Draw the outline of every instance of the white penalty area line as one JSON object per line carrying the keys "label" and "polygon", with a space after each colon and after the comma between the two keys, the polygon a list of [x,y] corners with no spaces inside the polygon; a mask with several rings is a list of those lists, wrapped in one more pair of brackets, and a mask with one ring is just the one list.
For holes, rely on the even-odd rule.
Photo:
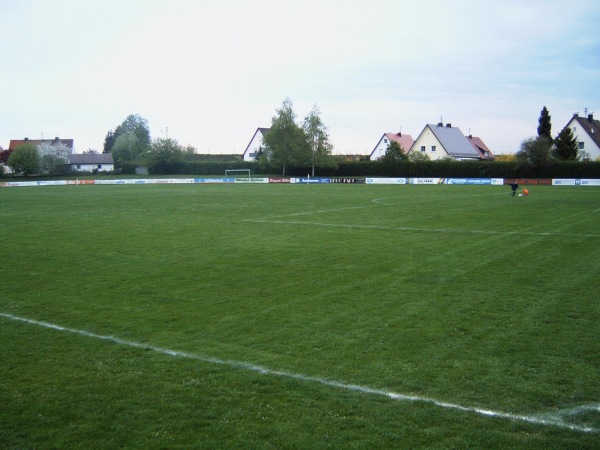
{"label": "white penalty area line", "polygon": [[297,380],[304,382],[315,383],[329,387],[365,394],[387,397],[395,401],[428,403],[443,408],[473,413],[485,416],[524,422],[537,425],[558,427],[580,432],[593,433],[600,432],[597,428],[569,423],[564,418],[587,412],[600,412],[600,403],[582,406],[556,412],[533,415],[523,415],[466,406],[441,401],[430,398],[396,393],[366,386],[350,384],[313,376],[290,372],[271,369],[250,363],[207,356],[164,348],[138,342],[125,340],[114,336],[101,335],[83,330],[74,329],[46,322],[34,320],[5,313],[0,313],[0,317],[15,321],[38,326],[58,331],[70,333],[101,340],[115,344],[151,351],[171,356],[196,360],[212,364],[227,366],[238,369],[242,369],[261,374]]}
{"label": "white penalty area line", "polygon": [[515,235],[520,236],[559,237],[594,238],[600,238],[600,234],[581,234],[571,233],[549,232],[519,231],[507,231],[485,230],[454,228],[438,228],[416,227],[401,227],[374,225],[340,224],[335,224],[319,222],[284,220],[258,219],[246,219],[245,222],[260,223],[266,223],[286,225],[302,225],[320,227],[342,228],[351,229],[361,229],[384,230],[414,232],[444,233],[467,234],[498,235],[504,235],[508,236]]}

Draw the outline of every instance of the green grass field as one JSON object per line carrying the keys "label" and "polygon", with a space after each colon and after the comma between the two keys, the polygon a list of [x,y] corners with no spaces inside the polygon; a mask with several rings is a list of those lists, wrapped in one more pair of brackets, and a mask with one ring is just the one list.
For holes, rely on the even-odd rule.
{"label": "green grass field", "polygon": [[0,399],[0,448],[600,448],[600,189],[587,187],[531,187],[529,198],[511,197],[509,187],[476,186],[266,185],[127,185],[0,188]]}

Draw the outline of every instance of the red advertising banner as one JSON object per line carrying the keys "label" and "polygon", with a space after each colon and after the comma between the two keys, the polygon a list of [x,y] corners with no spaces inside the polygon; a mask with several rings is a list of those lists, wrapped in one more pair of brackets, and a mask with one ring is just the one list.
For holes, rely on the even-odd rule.
{"label": "red advertising banner", "polygon": [[521,178],[518,178],[514,179],[504,179],[504,185],[509,185],[514,183],[522,185],[552,185],[552,179],[531,179]]}

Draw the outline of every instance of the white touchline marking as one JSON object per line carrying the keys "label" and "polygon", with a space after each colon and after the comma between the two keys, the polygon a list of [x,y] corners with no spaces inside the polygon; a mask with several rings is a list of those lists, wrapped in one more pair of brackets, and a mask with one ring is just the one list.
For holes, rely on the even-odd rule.
{"label": "white touchline marking", "polygon": [[0,312],[0,316],[12,320],[56,330],[102,340],[125,346],[154,351],[171,356],[186,358],[219,365],[223,365],[268,375],[294,379],[361,393],[382,396],[395,400],[401,401],[429,403],[442,408],[452,409],[492,417],[525,422],[538,425],[553,426],[583,432],[600,432],[600,429],[568,423],[563,420],[563,416],[570,416],[589,411],[600,412],[600,404],[586,405],[553,413],[546,413],[534,415],[522,415],[471,407],[440,401],[430,398],[396,393],[366,386],[350,384],[313,376],[267,368],[250,363],[219,358],[163,348],[137,342],[125,340],[113,336],[101,335],[83,330],[69,328],[46,322],[35,320]]}
{"label": "white touchline marking", "polygon": [[415,232],[446,233],[473,234],[507,235],[550,236],[570,237],[599,238],[600,234],[584,234],[566,233],[550,232],[516,231],[477,230],[476,229],[442,228],[408,227],[400,227],[373,225],[339,224],[332,224],[320,222],[278,220],[260,219],[246,219],[245,222],[261,223],[265,223],[297,225],[303,225],[339,228],[364,229],[389,230]]}
{"label": "white touchline marking", "polygon": [[[375,205],[365,205],[361,206],[356,206],[340,208],[321,210],[301,212],[299,213],[293,213],[282,215],[270,216],[264,219],[267,220],[284,217],[293,217],[307,215],[312,215],[325,213],[332,212],[336,212],[357,209],[372,208],[377,206]],[[249,221],[251,222],[256,220],[253,219],[245,219],[241,221],[247,222]]]}

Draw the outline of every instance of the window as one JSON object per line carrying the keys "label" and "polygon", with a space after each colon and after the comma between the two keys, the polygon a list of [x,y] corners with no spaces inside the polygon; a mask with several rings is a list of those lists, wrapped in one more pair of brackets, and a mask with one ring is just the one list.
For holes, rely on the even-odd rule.
{"label": "window", "polygon": [[436,151],[436,146],[434,145],[431,146],[431,151],[434,152]]}
{"label": "window", "polygon": [[384,139],[384,143],[388,144],[386,143],[388,143],[388,139],[386,138]]}
{"label": "window", "polygon": [[578,145],[580,150],[583,150],[584,148],[584,142],[579,142]]}
{"label": "window", "polygon": [[77,166],[78,171],[80,168],[81,170],[81,166],[79,163]]}
{"label": "window", "polygon": [[426,147],[425,146],[421,146],[421,151],[424,152],[426,151]]}
{"label": "window", "polygon": [[97,166],[97,170],[98,168],[100,170],[102,167],[99,163]]}

